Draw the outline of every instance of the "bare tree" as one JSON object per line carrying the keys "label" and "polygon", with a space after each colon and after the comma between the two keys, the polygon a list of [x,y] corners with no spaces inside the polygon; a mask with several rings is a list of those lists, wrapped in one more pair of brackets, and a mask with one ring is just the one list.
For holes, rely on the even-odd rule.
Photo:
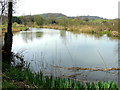
{"label": "bare tree", "polygon": [[[5,14],[6,9],[7,5],[7,1],[5,0],[1,0],[0,3],[0,25],[2,25],[3,14]],[[2,30],[0,27],[0,32],[1,34]]]}
{"label": "bare tree", "polygon": [[[0,0],[0,15],[2,16],[3,15],[7,15],[8,13],[7,14],[8,5],[8,1],[10,0]],[[12,8],[13,12],[14,14],[15,12],[15,6],[17,2],[18,1],[20,0],[13,0],[13,10]]]}
{"label": "bare tree", "polygon": [[[8,9],[8,4],[9,0],[0,0],[0,25],[4,23],[7,23]],[[12,11],[14,11],[11,13],[15,13],[15,8],[17,1],[20,1],[18,0],[13,0],[12,4],[13,3]]]}
{"label": "bare tree", "polygon": [[8,4],[6,0],[1,0],[0,3],[0,14],[1,18],[2,16],[6,10],[7,6],[7,4]]}

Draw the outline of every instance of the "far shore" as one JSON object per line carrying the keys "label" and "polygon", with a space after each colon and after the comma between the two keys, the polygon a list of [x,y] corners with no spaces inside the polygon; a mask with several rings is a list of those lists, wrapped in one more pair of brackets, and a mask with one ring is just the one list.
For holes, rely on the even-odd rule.
{"label": "far shore", "polygon": [[[27,26],[21,25],[17,24],[19,25],[13,25],[12,31],[14,32],[25,31],[29,30],[29,27],[34,28],[46,28],[53,29],[64,30],[69,31],[82,33],[95,34],[101,34],[99,35],[107,34],[107,36],[112,37],[118,37],[119,39],[120,36],[118,32],[118,31],[112,29],[108,27],[104,27],[94,26],[88,25],[84,25],[74,26],[76,25],[68,26],[64,26],[53,24],[48,25],[36,26],[38,25],[32,26]],[[2,27],[2,33],[8,32],[7,31],[7,27],[8,26],[4,25]]]}

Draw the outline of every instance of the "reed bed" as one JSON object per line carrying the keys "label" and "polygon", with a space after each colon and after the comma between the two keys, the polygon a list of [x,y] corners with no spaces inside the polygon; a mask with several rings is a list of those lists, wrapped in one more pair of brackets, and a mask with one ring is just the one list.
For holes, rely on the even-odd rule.
{"label": "reed bed", "polygon": [[72,25],[64,26],[55,24],[52,24],[48,25],[43,25],[42,28],[58,29],[61,30],[73,31],[85,33],[99,34],[103,35],[106,34],[107,36],[116,37],[120,37],[119,32],[118,34],[118,30],[114,29],[113,30],[113,26],[112,28],[110,27],[103,26],[97,25]]}
{"label": "reed bed", "polygon": [[106,82],[102,82],[98,81],[94,82],[80,82],[79,80],[75,80],[67,78],[53,77],[52,75],[50,76],[44,76],[44,75],[41,71],[38,73],[32,73],[29,68],[25,68],[24,70],[17,67],[9,67],[11,68],[7,68],[3,75],[3,88],[22,88],[20,83],[21,81],[24,86],[24,88],[67,88],[76,89],[74,90],[79,89],[99,89],[97,90],[102,89],[118,89],[118,88],[115,82],[109,82],[111,81]]}

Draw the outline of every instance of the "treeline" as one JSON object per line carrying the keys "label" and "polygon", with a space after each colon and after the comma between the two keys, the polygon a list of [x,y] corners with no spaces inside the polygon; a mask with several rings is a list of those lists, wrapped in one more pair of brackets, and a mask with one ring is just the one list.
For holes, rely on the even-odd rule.
{"label": "treeline", "polygon": [[[50,28],[61,29],[74,31],[73,30],[77,31],[76,30],[84,32],[91,32],[104,31],[108,30],[106,31],[118,31],[118,20],[116,19],[111,19],[111,20],[100,18],[102,17],[92,16],[82,16],[72,17],[68,17],[62,14],[58,14],[54,13],[55,14],[49,13],[48,14],[34,15],[18,16],[14,16],[13,19],[13,23],[21,24],[25,26],[32,27],[41,27]],[[4,24],[6,24],[7,19],[6,21],[5,17],[4,16],[3,23]]]}
{"label": "treeline", "polygon": [[19,24],[22,24],[26,26],[26,25],[30,26],[33,25],[31,26],[36,25],[41,26],[42,25],[55,24],[65,26],[70,25],[74,25],[87,24],[87,22],[91,21],[87,18],[79,19],[81,18],[73,17],[55,17],[53,16],[45,17],[41,15],[28,15],[26,16],[21,16],[17,17],[19,16],[14,16],[13,19],[13,24],[15,22]]}
{"label": "treeline", "polygon": [[[15,22],[19,24],[22,24],[26,26],[27,24],[28,26],[31,25],[29,26],[34,25],[43,25],[52,24],[56,24],[64,26],[71,25],[77,25],[86,24],[90,24],[92,20],[93,22],[97,20],[96,24],[98,21],[98,20],[103,21],[104,21],[106,20],[100,17],[94,16],[83,16],[71,17],[67,17],[67,16],[60,13],[61,14],[57,13],[46,13],[48,14],[34,15],[19,16],[14,16],[13,19],[13,23]],[[4,16],[3,19],[3,24],[6,24],[7,20],[6,18],[8,18]]]}

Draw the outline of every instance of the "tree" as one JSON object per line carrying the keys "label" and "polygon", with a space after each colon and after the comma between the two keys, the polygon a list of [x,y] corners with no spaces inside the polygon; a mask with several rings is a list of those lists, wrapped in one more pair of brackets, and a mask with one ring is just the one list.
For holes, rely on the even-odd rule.
{"label": "tree", "polygon": [[27,25],[31,26],[34,22],[34,17],[30,15],[25,15],[27,16],[24,15],[19,17],[21,21],[21,23],[25,25],[26,26]]}
{"label": "tree", "polygon": [[5,0],[1,0],[0,3],[0,17],[1,15],[1,18],[4,13],[6,9],[7,5],[7,1]]}
{"label": "tree", "polygon": [[12,6],[12,0],[9,0],[8,3],[8,23],[7,32],[10,34],[12,34],[12,8],[13,4]]}
{"label": "tree", "polygon": [[7,3],[7,1],[5,0],[1,0],[0,3],[0,25],[2,25],[2,20],[3,22],[2,18],[4,18],[4,20],[7,18],[3,17],[3,15],[6,9]]}
{"label": "tree", "polygon": [[88,22],[90,20],[87,18],[82,19],[86,22]]}
{"label": "tree", "polygon": [[37,25],[43,25],[45,21],[44,17],[43,17],[39,15],[34,15],[34,23],[35,21]]}
{"label": "tree", "polygon": [[12,20],[13,24],[15,22],[18,24],[22,24],[22,22],[20,18],[21,17],[13,16]]}
{"label": "tree", "polygon": [[7,32],[5,33],[4,44],[3,50],[6,52],[7,52],[7,54],[3,54],[9,64],[10,62],[11,53],[12,45],[12,36],[13,38],[12,29],[12,7],[13,5],[12,0],[9,0],[8,3],[8,21]]}
{"label": "tree", "polygon": [[[7,23],[7,19],[8,11],[7,13],[8,7],[8,1],[10,0],[0,0],[0,22],[3,22],[0,24],[6,24]],[[13,0],[15,1],[11,3],[13,3],[13,7],[12,8],[13,12],[15,12],[14,7],[16,3],[17,0]]]}
{"label": "tree", "polygon": [[48,13],[49,24],[53,24],[54,20],[56,23],[56,18],[55,17],[52,13]]}

